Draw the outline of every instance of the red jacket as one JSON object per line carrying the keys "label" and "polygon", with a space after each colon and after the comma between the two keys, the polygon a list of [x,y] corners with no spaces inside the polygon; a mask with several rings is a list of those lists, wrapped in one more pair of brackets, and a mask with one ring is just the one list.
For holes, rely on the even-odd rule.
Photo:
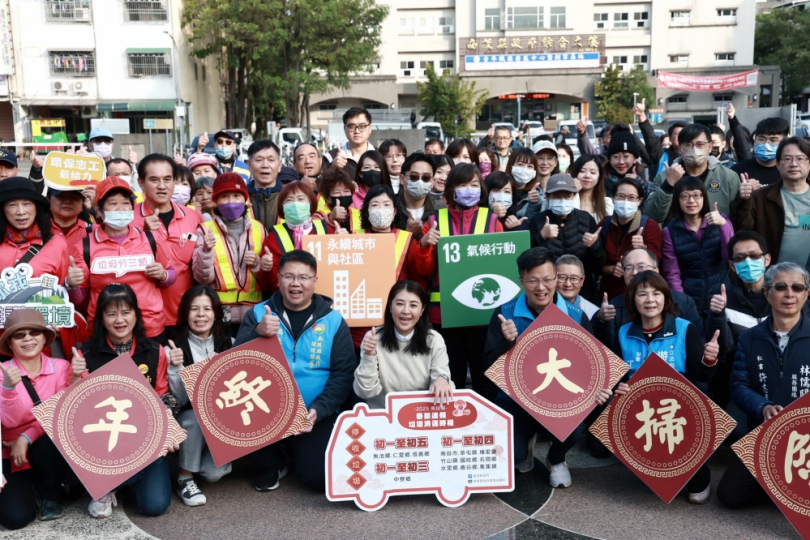
{"label": "red jacket", "polygon": [[[630,223],[627,233],[623,235],[615,214],[611,217],[609,228],[605,239],[605,230],[602,231],[606,256],[605,266],[617,264],[626,253],[632,249],[632,237],[637,234],[642,218],[641,211],[638,211]],[[659,268],[662,255],[663,234],[660,227],[654,219],[646,219],[642,235],[646,247],[655,253],[659,261]],[[606,276],[603,272],[600,289],[600,293],[607,293],[609,300],[625,293],[626,286],[623,278],[618,278],[611,274]],[[598,225],[603,226],[607,217]]]}
{"label": "red jacket", "polygon": [[93,225],[91,225],[81,219],[77,219],[77,221],[70,229],[67,233],[63,233],[57,223],[52,219],[53,230],[55,234],[61,234],[65,237],[67,244],[69,254],[73,246],[87,236],[88,229],[92,230]]}
{"label": "red jacket", "polygon": [[[286,252],[280,243],[275,227],[271,227],[268,231],[262,246],[260,256],[264,256],[264,248],[268,248],[273,256],[273,267],[271,272],[265,272],[260,270],[256,276],[261,289],[265,292],[275,292],[278,288],[278,265],[281,258]],[[321,220],[328,235],[334,234],[334,228],[329,225],[325,220]],[[307,234],[307,236],[317,234],[314,225]],[[284,225],[291,239],[293,238],[292,232]],[[304,241],[301,246],[305,249]]]}
{"label": "red jacket", "polygon": [[[174,268],[177,275],[176,281],[169,287],[160,289],[163,300],[165,322],[165,326],[175,326],[177,322],[178,307],[183,294],[195,284],[191,264],[196,244],[198,229],[203,222],[203,218],[200,212],[186,207],[177,205],[172,202],[174,216],[167,230],[161,221],[159,230],[152,231],[157,243],[163,246]],[[135,216],[133,224],[143,230],[145,218],[153,214],[152,210],[147,204],[138,203],[135,208]]]}

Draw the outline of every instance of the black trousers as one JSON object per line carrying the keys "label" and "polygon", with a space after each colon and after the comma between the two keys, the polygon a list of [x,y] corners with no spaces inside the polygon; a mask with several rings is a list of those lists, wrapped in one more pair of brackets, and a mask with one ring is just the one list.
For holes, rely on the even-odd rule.
{"label": "black trousers", "polygon": [[457,389],[466,389],[467,371],[469,365],[473,389],[491,402],[495,401],[499,390],[495,384],[486,377],[483,362],[483,356],[487,333],[487,327],[442,328],[438,325],[432,325],[444,338],[448,353],[451,378]]}
{"label": "black trousers", "polygon": [[717,489],[717,497],[724,506],[735,509],[749,507],[769,500],[769,496],[739,458],[735,455],[722,477]]}
{"label": "black trousers", "polygon": [[11,473],[11,463],[9,459],[2,459],[2,472],[7,482],[0,492],[0,524],[11,530],[21,529],[35,519],[37,511],[37,498],[45,500],[59,500],[62,492],[61,484],[68,466],[64,459],[49,437],[45,435],[35,441],[28,449],[28,458],[31,469]]}
{"label": "black trousers", "polygon": [[298,479],[308,487],[321,492],[325,492],[325,456],[330,437],[337,419],[337,415],[333,415],[315,424],[311,432],[290,437],[258,450],[246,456],[261,470],[261,475],[270,474],[285,466],[285,460],[280,445],[286,445],[293,460]]}

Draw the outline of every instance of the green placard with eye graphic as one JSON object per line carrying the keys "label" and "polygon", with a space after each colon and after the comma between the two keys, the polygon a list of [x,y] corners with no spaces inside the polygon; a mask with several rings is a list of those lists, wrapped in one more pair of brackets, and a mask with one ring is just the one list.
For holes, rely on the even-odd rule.
{"label": "green placard with eye graphic", "polygon": [[518,296],[521,289],[516,261],[519,255],[530,248],[530,233],[526,231],[442,237],[439,241],[436,254],[439,264],[442,324],[444,328],[479,326],[488,325],[494,310]]}

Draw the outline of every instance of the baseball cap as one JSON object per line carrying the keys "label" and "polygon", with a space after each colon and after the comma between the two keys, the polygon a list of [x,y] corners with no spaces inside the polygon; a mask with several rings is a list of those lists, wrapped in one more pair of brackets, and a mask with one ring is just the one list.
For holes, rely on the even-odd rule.
{"label": "baseball cap", "polygon": [[18,165],[17,159],[15,154],[4,149],[0,149],[0,161],[2,161],[10,163],[12,167],[17,167]]}
{"label": "baseball cap", "polygon": [[214,140],[220,136],[229,138],[233,140],[236,140],[235,134],[231,131],[229,130],[223,129],[219,131],[213,136]]}
{"label": "baseball cap", "polygon": [[188,169],[192,170],[196,167],[202,165],[209,165],[215,168],[213,169],[218,169],[219,164],[217,160],[213,155],[202,152],[192,154],[188,159],[187,164]]}
{"label": "baseball cap", "polygon": [[100,203],[110,191],[118,189],[125,191],[129,196],[133,196],[134,193],[129,183],[120,177],[114,176],[110,176],[101,181],[96,188],[96,200]]}
{"label": "baseball cap", "polygon": [[102,128],[96,128],[91,131],[88,140],[92,141],[93,139],[105,137],[115,140],[112,134],[108,129]]}
{"label": "baseball cap", "polygon": [[564,173],[560,173],[551,176],[547,182],[546,193],[553,193],[559,191],[566,191],[574,193],[578,193],[574,179],[569,175]]}
{"label": "baseball cap", "polygon": [[64,194],[74,194],[80,197],[84,197],[81,190],[59,190],[48,188],[47,195],[48,197],[53,196],[60,196]]}
{"label": "baseball cap", "polygon": [[532,151],[536,154],[544,150],[548,150],[553,151],[556,155],[557,151],[556,146],[551,142],[544,140],[535,143],[532,147]]}

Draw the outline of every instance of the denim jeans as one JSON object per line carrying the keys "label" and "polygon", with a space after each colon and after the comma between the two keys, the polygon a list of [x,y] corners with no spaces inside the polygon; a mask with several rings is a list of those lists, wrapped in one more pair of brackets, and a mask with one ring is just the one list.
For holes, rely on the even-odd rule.
{"label": "denim jeans", "polygon": [[136,496],[136,505],[139,513],[146,516],[159,516],[165,513],[171,503],[172,491],[172,485],[167,457],[161,457],[125,482],[120,487],[131,486]]}

